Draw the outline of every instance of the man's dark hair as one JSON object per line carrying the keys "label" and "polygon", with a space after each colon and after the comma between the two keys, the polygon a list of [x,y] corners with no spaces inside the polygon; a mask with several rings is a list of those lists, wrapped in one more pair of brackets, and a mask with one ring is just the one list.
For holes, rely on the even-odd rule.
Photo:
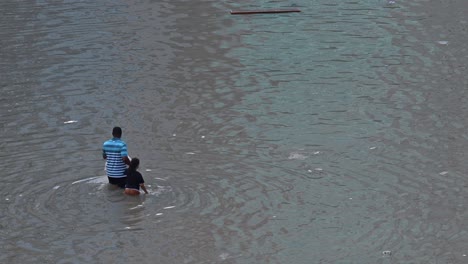
{"label": "man's dark hair", "polygon": [[116,137],[120,138],[122,135],[122,129],[119,127],[114,127],[112,133],[113,136]]}

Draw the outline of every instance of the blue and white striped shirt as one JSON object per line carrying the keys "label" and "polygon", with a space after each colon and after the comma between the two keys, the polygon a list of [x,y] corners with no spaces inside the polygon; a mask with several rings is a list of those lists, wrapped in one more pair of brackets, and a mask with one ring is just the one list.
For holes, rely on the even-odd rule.
{"label": "blue and white striped shirt", "polygon": [[108,177],[118,178],[122,178],[127,176],[123,173],[127,167],[122,158],[128,156],[127,150],[127,146],[125,142],[119,138],[113,138],[103,143],[103,154],[106,158],[106,172]]}

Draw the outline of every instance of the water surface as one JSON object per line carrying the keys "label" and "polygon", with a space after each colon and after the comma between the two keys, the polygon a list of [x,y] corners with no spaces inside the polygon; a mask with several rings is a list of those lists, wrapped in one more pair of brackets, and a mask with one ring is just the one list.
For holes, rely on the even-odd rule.
{"label": "water surface", "polygon": [[[288,3],[274,1],[235,3],[227,1],[102,1],[8,1],[1,4],[0,37],[2,159],[4,164],[0,223],[0,261],[15,263],[413,263],[465,263],[467,252],[465,155],[466,141],[466,55],[467,5],[462,0],[436,3],[424,1],[299,1]],[[122,126],[131,157],[138,157],[150,194],[131,198],[107,184],[100,149],[115,125]],[[229,10],[292,7],[302,9],[301,13],[270,15],[230,16]]]}

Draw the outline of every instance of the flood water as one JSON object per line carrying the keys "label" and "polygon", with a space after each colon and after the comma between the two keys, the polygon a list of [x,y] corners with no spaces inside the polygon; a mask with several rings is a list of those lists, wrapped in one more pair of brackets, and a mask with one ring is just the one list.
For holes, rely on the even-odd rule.
{"label": "flood water", "polygon": [[[443,1],[328,0],[283,2],[279,1],[230,1],[142,0],[24,1],[8,0],[0,2],[0,89],[2,183],[0,190],[0,263],[342,263],[468,263],[468,147],[467,68],[468,2],[463,0]],[[130,156],[141,158],[141,170],[150,194],[130,198],[107,184],[101,152],[102,143],[111,137],[112,126],[121,126]],[[302,13],[237,16],[228,11],[289,7],[301,9]]]}

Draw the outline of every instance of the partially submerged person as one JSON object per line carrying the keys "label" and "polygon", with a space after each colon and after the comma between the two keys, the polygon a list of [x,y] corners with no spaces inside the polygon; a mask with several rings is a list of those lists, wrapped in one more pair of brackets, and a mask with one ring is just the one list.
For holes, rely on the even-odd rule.
{"label": "partially submerged person", "polygon": [[104,142],[103,147],[103,158],[106,159],[106,173],[110,184],[116,185],[121,188],[125,188],[126,180],[125,170],[130,163],[130,159],[128,156],[126,143],[121,139],[122,133],[122,129],[119,127],[114,127],[112,133],[113,138]]}
{"label": "partially submerged person", "polygon": [[139,172],[137,170],[139,166],[140,162],[138,158],[133,158],[130,163],[129,167],[126,172],[127,177],[126,178],[126,182],[125,189],[124,193],[130,195],[139,195],[140,193],[140,187],[146,193],[144,194],[148,194],[148,192],[144,184],[144,180],[142,174]]}

